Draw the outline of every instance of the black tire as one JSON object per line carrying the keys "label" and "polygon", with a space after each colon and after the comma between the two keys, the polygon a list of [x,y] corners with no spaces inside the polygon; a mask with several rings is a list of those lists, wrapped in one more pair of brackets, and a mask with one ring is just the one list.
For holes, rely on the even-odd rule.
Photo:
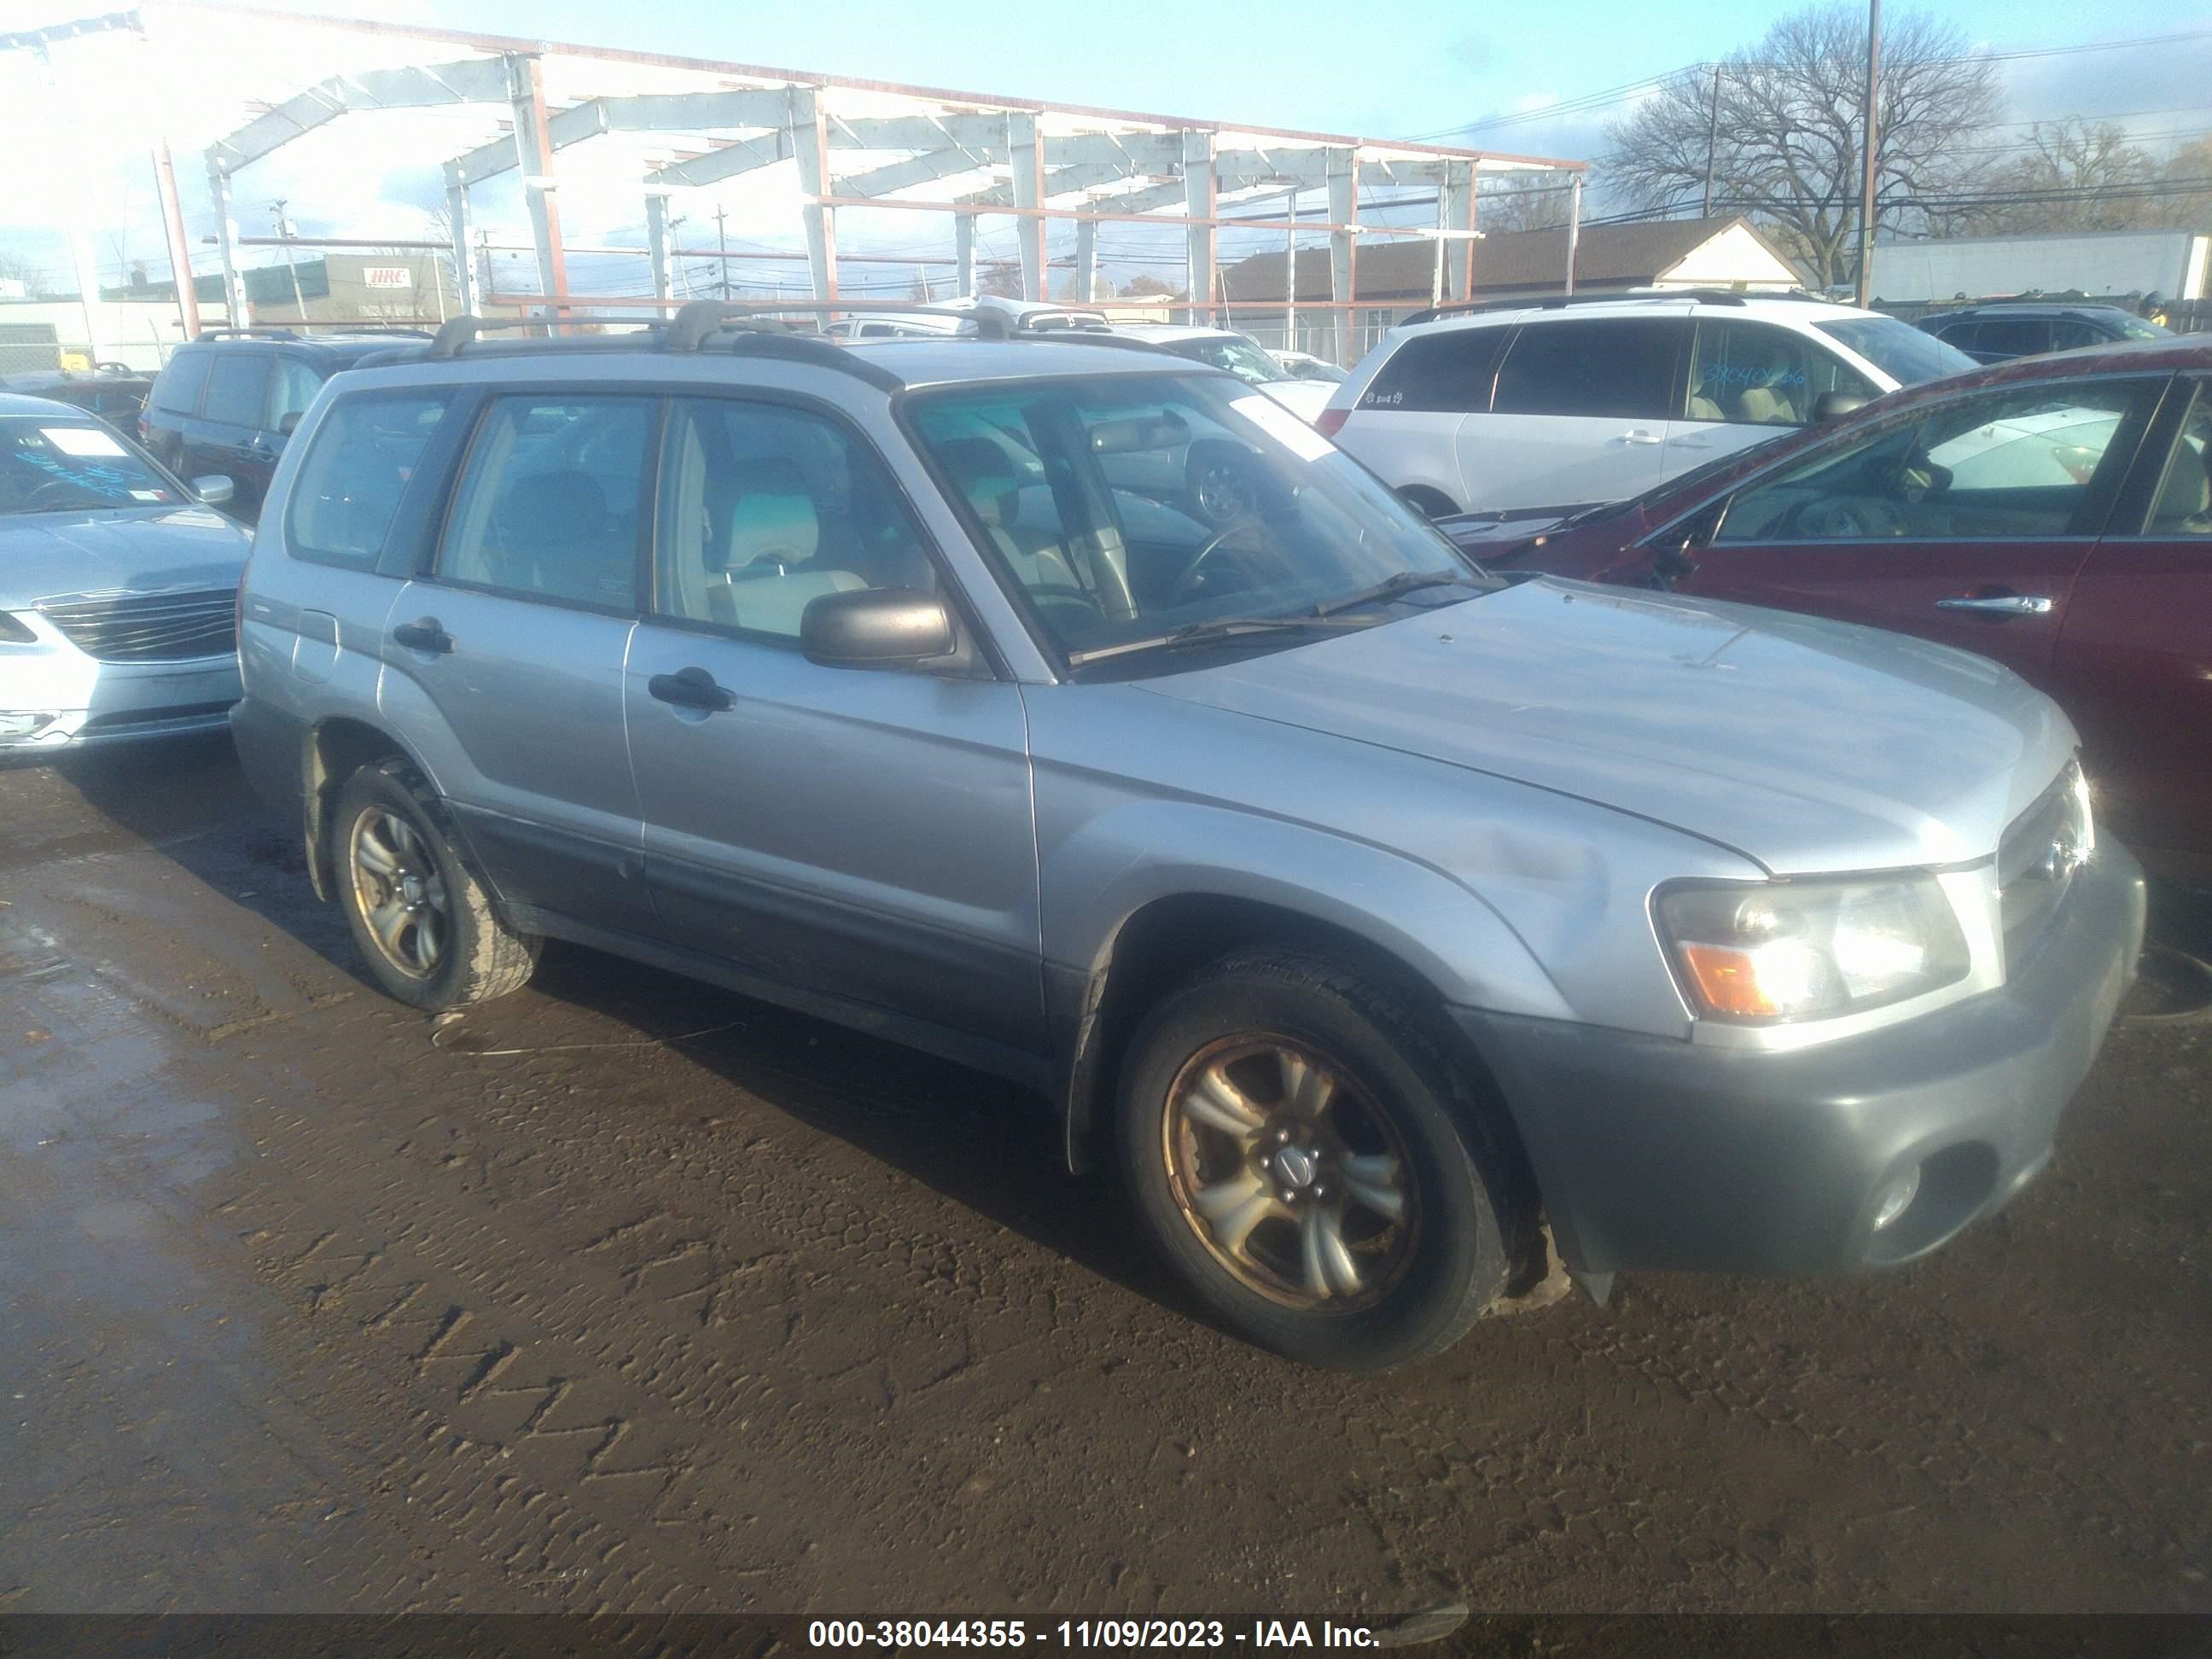
{"label": "black tire", "polygon": [[1433,520],[1455,515],[1460,510],[1450,500],[1437,491],[1425,486],[1413,485],[1402,488],[1397,492],[1408,505],[1428,519]]}
{"label": "black tire", "polygon": [[[514,929],[501,917],[486,890],[456,851],[449,815],[425,779],[408,761],[395,757],[356,769],[341,789],[331,827],[331,864],[339,902],[357,948],[380,986],[394,999],[428,1012],[460,1008],[508,994],[526,984],[535,968],[541,941]],[[441,898],[427,936],[440,943],[432,962],[405,967],[395,956],[416,956],[412,941],[426,936],[422,931],[401,933],[402,946],[387,949],[369,918],[367,886],[380,878],[356,870],[357,836],[387,830],[395,818],[412,832],[419,885]]]}
{"label": "black tire", "polygon": [[[1164,1257],[1225,1326],[1259,1346],[1297,1360],[1339,1370],[1372,1371],[1416,1363],[1450,1346],[1499,1295],[1534,1221],[1516,1158],[1437,1023],[1443,1018],[1380,964],[1370,970],[1304,950],[1284,947],[1242,950],[1200,971],[1152,1009],[1133,1036],[1122,1065],[1117,1125],[1120,1159],[1146,1231]],[[1228,1066],[1275,1065],[1264,1045],[1249,1058],[1236,1058],[1261,1038],[1274,1039],[1336,1071],[1339,1098],[1383,1120],[1401,1153],[1406,1220],[1388,1223],[1359,1276],[1374,1281],[1332,1304],[1261,1280],[1261,1268],[1227,1259],[1196,1195],[1249,1180],[1268,1183],[1270,1130],[1219,1172],[1228,1178],[1214,1187],[1187,1157],[1193,1116],[1175,1104],[1194,1095],[1210,1056],[1229,1055]],[[1283,1214],[1253,1229],[1288,1226],[1297,1237],[1304,1211],[1282,1203]],[[1340,1184],[1336,1196],[1338,1250],[1352,1208]],[[1328,1196],[1324,1184],[1301,1192]]]}

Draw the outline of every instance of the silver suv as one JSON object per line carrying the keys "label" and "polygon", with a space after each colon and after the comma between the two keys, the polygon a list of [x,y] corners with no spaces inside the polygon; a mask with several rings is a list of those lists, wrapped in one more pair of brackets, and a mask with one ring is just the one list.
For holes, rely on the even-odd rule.
{"label": "silver suv", "polygon": [[[1600,1297],[1620,1268],[1826,1271],[1915,1258],[2003,1204],[2039,1169],[2133,969],[2144,902],[2129,857],[2096,837],[2067,719],[2008,671],[1958,651],[1822,621],[1559,581],[1489,578],[1348,456],[1236,377],[1109,337],[832,342],[732,327],[711,304],[653,335],[474,343],[467,322],[332,380],[279,466],[243,588],[239,746],[261,790],[298,819],[318,891],[341,904],[370,971],[398,999],[446,1010],[521,987],[544,937],[582,942],[965,1060],[1034,1087],[1079,1169],[1110,1148],[1151,1239],[1224,1322],[1259,1343],[1324,1364],[1376,1369],[1430,1355],[1548,1272],[1550,1249]],[[1224,526],[1204,522],[1171,456],[1203,440],[1243,456],[1249,509]]]}

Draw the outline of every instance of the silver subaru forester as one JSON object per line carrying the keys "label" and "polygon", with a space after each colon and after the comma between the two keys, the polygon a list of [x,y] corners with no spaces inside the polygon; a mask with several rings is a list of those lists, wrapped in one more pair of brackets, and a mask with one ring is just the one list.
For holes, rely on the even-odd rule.
{"label": "silver subaru forester", "polygon": [[482,341],[467,319],[329,382],[277,470],[243,589],[238,744],[260,789],[297,817],[319,893],[340,903],[370,971],[398,999],[441,1011],[521,987],[545,937],[580,942],[911,1043],[1026,1083],[1063,1121],[1072,1164],[1118,1163],[1149,1237],[1226,1324],[1316,1364],[1376,1369],[1431,1355],[1560,1264],[1601,1299],[1620,1269],[1828,1272],[1914,1259],[2004,1204],[2039,1170],[2134,969],[2144,915],[2136,866],[2097,834],[2071,726],[2052,702],[1990,661],[1905,638],[1735,606],[1484,574],[1330,442],[1239,380],[1126,341],[967,337],[839,343],[761,330],[707,304],[655,331],[586,340]]}

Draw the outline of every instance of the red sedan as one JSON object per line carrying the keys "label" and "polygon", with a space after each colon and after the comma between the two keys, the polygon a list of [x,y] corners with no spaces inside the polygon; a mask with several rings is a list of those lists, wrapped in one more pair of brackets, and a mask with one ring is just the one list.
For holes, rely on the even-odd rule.
{"label": "red sedan", "polygon": [[2212,341],[2198,336],[2019,360],[1894,392],[1834,422],[1790,434],[1636,498],[1549,521],[1445,520],[1439,526],[1490,567],[1666,589],[1860,622],[1960,647],[2002,663],[2057,698],[2076,722],[2105,820],[2155,868],[2179,874],[2212,874]]}

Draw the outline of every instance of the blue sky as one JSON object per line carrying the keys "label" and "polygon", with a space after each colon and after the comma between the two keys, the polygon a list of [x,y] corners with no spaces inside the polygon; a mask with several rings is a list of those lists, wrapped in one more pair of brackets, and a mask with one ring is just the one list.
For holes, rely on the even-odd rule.
{"label": "blue sky", "polygon": [[[1748,46],[1792,6],[1784,0],[1477,8],[1462,0],[1129,0],[1121,8],[1038,9],[994,0],[814,0],[814,3],[711,6],[656,0],[262,0],[284,10],[637,50],[1026,99],[1386,139],[1425,135],[1499,152],[1595,159],[1623,104],[1547,117],[1540,106],[1611,89]],[[0,147],[21,155],[54,145],[56,129],[74,120],[81,131],[0,204],[0,259],[16,250],[50,273],[67,268],[61,203],[73,199],[95,219],[101,280],[163,258],[143,138],[133,135],[163,100],[191,111],[168,118],[172,132],[228,131],[253,100],[277,101],[345,62],[343,45],[282,64],[266,52],[267,26],[202,12],[173,34],[172,58],[113,36],[56,49],[57,64],[82,76],[50,113],[20,52],[0,63]],[[419,237],[441,197],[439,161],[483,138],[448,139],[437,119],[397,114],[345,123],[258,165],[237,200],[248,234],[266,231],[277,194],[304,234]],[[2034,119],[2112,116],[2160,148],[2212,131],[2212,38],[2178,45],[2076,52],[2002,64],[2007,143]],[[2212,9],[2114,0],[2091,10],[2071,0],[1963,0],[1941,9],[1974,46],[2002,52],[2212,29]],[[905,256],[951,234],[919,216],[878,214],[841,222],[841,245]],[[1124,281],[1141,264],[1178,266],[1174,232],[1129,231],[1100,238],[1110,277]],[[732,235],[760,247],[796,245],[795,207],[763,208],[729,195]],[[635,247],[643,235],[633,172],[611,213],[574,216],[571,234]],[[211,215],[198,155],[183,153],[178,166],[197,259],[206,270]],[[100,9],[88,0],[0,0],[0,30],[50,22]],[[510,182],[479,191],[478,222],[510,239],[521,235],[519,194]],[[563,153],[564,216],[583,206],[594,145]],[[578,283],[641,282],[625,255],[574,272]],[[993,221],[981,234],[986,258],[1012,253],[1012,221]],[[700,198],[688,240],[700,241],[716,201]],[[1245,236],[1225,256],[1258,246]]]}

